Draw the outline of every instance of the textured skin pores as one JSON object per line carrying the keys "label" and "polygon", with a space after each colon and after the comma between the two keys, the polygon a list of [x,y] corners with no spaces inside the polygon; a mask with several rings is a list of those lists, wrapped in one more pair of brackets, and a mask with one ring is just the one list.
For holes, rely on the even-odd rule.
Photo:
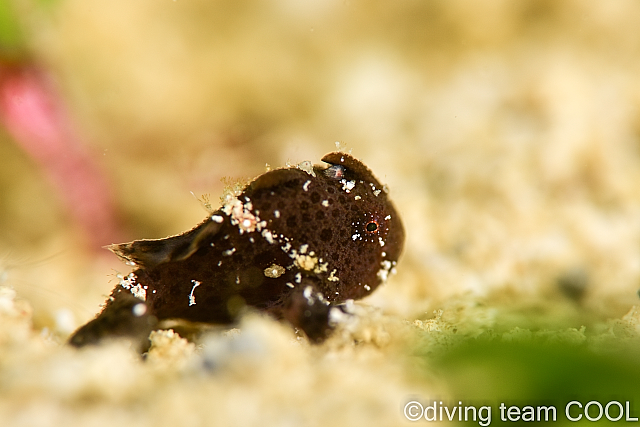
{"label": "textured skin pores", "polygon": [[137,269],[121,280],[114,290],[104,310],[96,319],[77,331],[71,339],[71,344],[84,345],[111,333],[100,321],[101,317],[114,317],[108,311],[123,294],[132,295],[146,304],[147,310],[138,317],[142,321],[173,318],[212,323],[232,323],[246,305],[267,312],[300,328],[314,341],[321,341],[330,329],[328,318],[332,307],[349,299],[359,299],[374,291],[394,268],[403,247],[404,229],[396,211],[388,198],[387,191],[364,164],[346,153],[332,152],[321,158],[328,166],[310,166],[307,161],[298,166],[274,170],[257,177],[236,197],[229,196],[223,205],[192,230],[179,235],[157,240],[142,240],[108,247],[119,257]]}

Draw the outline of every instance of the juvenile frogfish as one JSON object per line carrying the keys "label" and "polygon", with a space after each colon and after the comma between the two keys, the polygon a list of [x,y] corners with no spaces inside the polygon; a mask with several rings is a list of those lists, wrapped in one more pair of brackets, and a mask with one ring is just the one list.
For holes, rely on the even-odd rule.
{"label": "juvenile frogfish", "polygon": [[344,301],[360,299],[372,293],[394,269],[403,247],[404,229],[398,214],[388,197],[387,190],[363,163],[346,153],[332,152],[321,158],[326,165],[312,165],[308,162],[267,172],[251,181],[239,195],[228,197],[223,206],[206,217],[204,221],[191,230],[178,235],[156,240],[139,240],[107,247],[136,270],[121,278],[98,316],[76,331],[70,339],[71,345],[80,346],[97,342],[108,336],[125,336],[144,339],[159,320],[173,319],[231,325],[246,308],[266,312],[278,319],[283,319],[306,334],[312,342],[321,342],[332,329],[331,310],[339,310]]}

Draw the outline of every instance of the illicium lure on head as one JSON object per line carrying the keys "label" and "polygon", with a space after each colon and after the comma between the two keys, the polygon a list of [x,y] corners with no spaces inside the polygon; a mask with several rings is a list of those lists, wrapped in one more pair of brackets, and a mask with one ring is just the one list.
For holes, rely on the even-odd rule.
{"label": "illicium lure on head", "polygon": [[221,324],[232,324],[244,307],[248,307],[266,312],[279,319],[284,319],[303,331],[314,342],[322,341],[331,330],[329,314],[347,300],[362,298],[375,290],[395,267],[404,244],[404,230],[398,214],[389,199],[386,190],[363,163],[346,153],[332,152],[321,158],[328,166],[310,166],[306,161],[297,166],[273,170],[254,179],[238,196],[228,197],[223,206],[193,229],[182,234],[157,240],[140,240],[108,247],[120,258],[137,269],[121,279],[98,316],[75,332],[69,342],[76,346],[92,344],[112,335],[144,340],[158,320],[174,319]]}

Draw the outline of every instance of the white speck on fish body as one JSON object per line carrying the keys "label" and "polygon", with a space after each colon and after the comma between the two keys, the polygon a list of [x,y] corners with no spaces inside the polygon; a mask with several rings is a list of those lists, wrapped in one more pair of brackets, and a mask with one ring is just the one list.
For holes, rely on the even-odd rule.
{"label": "white speck on fish body", "polygon": [[295,278],[295,282],[297,283],[301,283],[301,273],[297,272],[299,273],[296,273]]}
{"label": "white speck on fish body", "polygon": [[383,239],[381,238],[383,237],[379,237],[379,242],[381,247],[384,247],[385,245],[385,243]]}
{"label": "white speck on fish body", "polygon": [[369,285],[365,284],[364,287],[367,291],[370,291],[371,289]]}
{"label": "white speck on fish body", "polygon": [[314,257],[307,255],[301,255],[297,254],[295,250],[289,255],[294,259],[294,263],[300,268],[307,271],[314,271],[318,265],[318,259]]}
{"label": "white speck on fish body", "polygon": [[196,302],[194,294],[195,289],[199,286],[200,286],[201,282],[195,280],[191,280],[191,281],[194,285],[191,290],[189,297],[189,306],[197,305],[196,304]]}
{"label": "white speck on fish body", "polygon": [[280,211],[278,210],[274,210],[274,214],[275,218],[280,218]]}
{"label": "white speck on fish body", "polygon": [[272,233],[267,229],[263,229],[261,233],[263,237],[269,244],[273,244],[274,242]]}
{"label": "white speck on fish body", "polygon": [[322,206],[327,207],[329,206],[329,201],[327,200],[323,200],[322,202]]}
{"label": "white speck on fish body", "polygon": [[139,285],[132,286],[130,290],[131,294],[137,298],[142,299],[140,300],[146,301],[146,290],[142,288],[142,286],[138,284]]}
{"label": "white speck on fish body", "polygon": [[135,317],[139,317],[145,314],[147,310],[147,305],[143,303],[139,303],[132,307],[132,313]]}
{"label": "white speck on fish body", "polygon": [[242,226],[241,231],[243,231],[243,229],[249,229],[252,225],[252,221],[250,219],[246,219],[242,221]]}
{"label": "white speck on fish body", "polygon": [[308,180],[303,184],[303,189],[305,192],[308,191],[308,188],[311,182],[312,181]]}
{"label": "white speck on fish body", "polygon": [[353,198],[356,200],[361,200],[361,196],[357,195]]}
{"label": "white speck on fish body", "polygon": [[287,286],[291,288],[294,288],[294,285],[291,283],[287,282],[286,285]]}
{"label": "white speck on fish body", "polygon": [[387,260],[383,260],[381,263],[381,267],[383,267],[377,272],[377,276],[381,281],[382,282],[386,282],[387,279],[390,271],[392,268],[393,264]]}
{"label": "white speck on fish body", "polygon": [[388,215],[383,219],[387,220],[391,219],[391,215]]}
{"label": "white speck on fish body", "polygon": [[301,254],[305,254],[307,251],[309,245],[308,244],[304,244],[300,246],[300,252]]}
{"label": "white speck on fish body", "polygon": [[315,171],[313,170],[313,166],[311,162],[309,161],[304,161],[295,166],[297,167],[297,168],[306,172],[310,175],[314,177],[316,177]]}
{"label": "white speck on fish body", "polygon": [[122,275],[118,275],[117,277],[123,279],[120,281],[120,285],[128,289],[130,289],[128,288],[136,283],[137,276],[132,272],[130,272],[125,279]]}
{"label": "white speck on fish body", "polygon": [[273,278],[277,278],[281,276],[285,273],[286,269],[281,266],[276,264],[272,264],[271,266],[266,268],[263,272],[266,277]]}
{"label": "white speck on fish body", "polygon": [[211,220],[217,223],[222,223],[224,220],[225,219],[221,216],[217,215],[213,215],[211,218]]}
{"label": "white speck on fish body", "polygon": [[304,297],[307,301],[309,305],[313,305],[314,301],[312,297],[312,293],[313,289],[311,286],[307,286],[303,291],[303,295]]}
{"label": "white speck on fish body", "polygon": [[224,256],[229,256],[233,254],[236,250],[236,248],[231,248],[231,249],[223,251],[222,254]]}
{"label": "white speck on fish body", "polygon": [[381,190],[377,189],[373,183],[369,183],[373,191],[373,194],[377,197],[381,192]]}
{"label": "white speck on fish body", "polygon": [[356,183],[355,180],[347,181],[345,180],[347,179],[342,179],[341,182],[343,184],[343,188],[342,188],[345,192],[350,193],[350,191],[354,188]]}
{"label": "white speck on fish body", "polygon": [[133,296],[142,300],[146,302],[146,289],[141,285],[137,283],[137,276],[132,272],[125,277],[120,276],[116,276],[121,278],[119,284],[124,288],[130,291]]}
{"label": "white speck on fish body", "polygon": [[245,197],[244,196],[245,201],[244,205],[240,200],[236,198],[229,201],[222,208],[225,213],[230,216],[230,221],[232,225],[238,225],[240,233],[241,235],[245,232],[253,232],[255,229],[260,227],[260,220],[256,212],[255,216],[252,212],[253,206],[249,198]]}

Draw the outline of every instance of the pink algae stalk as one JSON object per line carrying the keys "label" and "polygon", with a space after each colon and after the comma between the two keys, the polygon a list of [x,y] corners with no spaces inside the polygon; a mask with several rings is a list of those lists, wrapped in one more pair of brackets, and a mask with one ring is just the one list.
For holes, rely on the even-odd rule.
{"label": "pink algae stalk", "polygon": [[106,178],[102,173],[97,163],[83,144],[71,125],[69,116],[60,99],[42,73],[27,67],[11,67],[3,68],[0,63],[0,122],[15,141],[42,170],[59,194],[74,221],[81,229],[90,247],[95,249],[119,239],[119,228],[111,192]]}

